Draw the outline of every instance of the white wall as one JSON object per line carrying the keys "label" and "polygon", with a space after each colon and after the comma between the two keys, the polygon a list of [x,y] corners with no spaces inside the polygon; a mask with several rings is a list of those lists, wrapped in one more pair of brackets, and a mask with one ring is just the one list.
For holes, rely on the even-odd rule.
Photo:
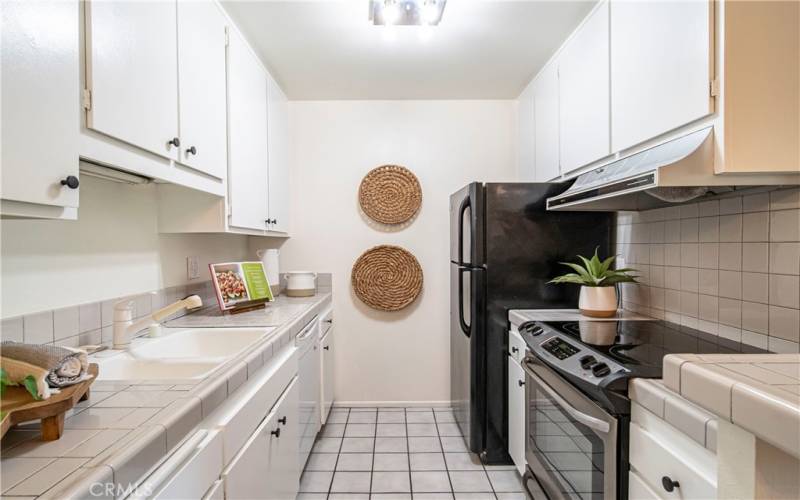
{"label": "white wall", "polygon": [[154,185],[132,186],[81,176],[79,220],[73,221],[1,220],[0,225],[2,255],[0,315],[4,318],[29,313],[158,289],[187,283],[185,258],[196,254],[200,260],[202,279],[208,279],[206,269],[209,262],[242,259],[247,255],[247,237],[227,235],[159,235],[157,229],[157,204],[156,189]]}
{"label": "white wall", "polygon": [[[449,195],[472,180],[499,181],[515,179],[515,103],[511,101],[319,101],[290,103],[290,124],[293,141],[291,237],[281,248],[281,270],[309,269],[333,273],[337,364],[336,390],[339,401],[449,401]],[[425,275],[422,295],[407,310],[391,313],[379,312],[366,307],[352,293],[349,279],[352,264],[363,251],[377,244],[397,244],[416,254]],[[374,167],[389,163],[401,164],[414,171],[421,183],[424,199],[418,216],[410,226],[398,231],[381,228],[361,214],[356,197],[361,178]],[[251,249],[265,241],[252,240]]]}

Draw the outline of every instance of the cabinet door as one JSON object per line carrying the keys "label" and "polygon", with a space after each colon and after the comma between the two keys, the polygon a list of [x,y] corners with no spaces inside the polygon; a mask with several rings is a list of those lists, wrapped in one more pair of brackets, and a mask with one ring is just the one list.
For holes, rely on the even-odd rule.
{"label": "cabinet door", "polygon": [[533,89],[534,85],[532,81],[520,95],[517,102],[518,106],[517,112],[518,114],[518,176],[520,181],[524,181],[531,182],[536,180],[535,161],[534,113],[534,96]]}
{"label": "cabinet door", "polygon": [[179,159],[181,163],[218,178],[224,178],[227,171],[225,34],[225,19],[216,4],[210,0],[198,1],[180,0],[178,4],[177,18],[178,22],[179,116],[181,145]]}
{"label": "cabinet door", "polygon": [[536,181],[541,182],[550,181],[560,175],[559,156],[559,87],[557,65],[551,64],[540,73],[534,82],[533,93],[534,130]]}
{"label": "cabinet door", "polygon": [[228,111],[229,163],[228,175],[230,222],[232,226],[249,229],[264,230],[268,216],[267,95],[266,73],[258,60],[238,33],[231,32],[228,49]]}
{"label": "cabinet door", "polygon": [[508,452],[521,475],[524,474],[526,466],[525,449],[525,400],[526,396],[524,382],[525,384],[525,373],[518,362],[510,356],[508,358],[508,386],[509,408],[509,433]]}
{"label": "cabinet door", "polygon": [[289,161],[288,154],[289,144],[288,121],[288,100],[281,89],[272,77],[268,75],[267,81],[268,109],[269,196],[269,217],[272,221],[269,228],[274,231],[288,232],[289,228]]}
{"label": "cabinet door", "polygon": [[565,174],[607,156],[610,152],[609,101],[609,15],[608,3],[604,2],[593,11],[566,46],[560,56],[558,65],[560,126],[560,157],[561,173]]}
{"label": "cabinet door", "polygon": [[300,468],[299,463],[299,440],[300,436],[299,421],[299,389],[296,377],[286,390],[272,412],[275,416],[276,428],[280,428],[280,436],[270,435],[271,441],[269,451],[269,469],[267,481],[269,485],[265,493],[258,497],[279,500],[295,500],[299,489]]}
{"label": "cabinet door", "polygon": [[257,428],[223,473],[225,485],[225,498],[229,500],[235,499],[248,500],[260,498],[274,500],[295,500],[299,486],[298,447],[298,416],[297,412],[298,400],[296,378],[294,378],[268,415]]}
{"label": "cabinet door", "polygon": [[91,108],[87,114],[87,127],[165,157],[177,160],[179,148],[169,142],[178,136],[178,82],[176,1],[145,2],[113,1],[92,1],[86,3],[87,85],[91,92]]}
{"label": "cabinet door", "polygon": [[269,461],[271,441],[271,433],[276,427],[276,416],[272,412],[257,428],[227,468],[223,473],[225,488],[225,499],[230,500],[251,500],[255,498],[265,498],[265,493],[271,487],[270,483],[269,470],[270,465]]}
{"label": "cabinet door", "polygon": [[4,2],[0,11],[2,18],[2,130],[0,199],[66,207],[78,207],[78,190],[61,185],[60,181],[68,176],[78,176],[79,87],[79,9],[77,1],[31,2]]}
{"label": "cabinet door", "polygon": [[322,361],[322,388],[321,392],[322,396],[322,424],[326,421],[334,400],[334,355],[333,351],[334,347],[334,327],[330,327],[322,341],[321,357]]}
{"label": "cabinet door", "polygon": [[619,151],[703,117],[713,111],[713,102],[709,93],[712,66],[711,43],[711,4],[707,1],[661,1],[615,2],[610,6],[611,38],[611,81],[612,151]]}

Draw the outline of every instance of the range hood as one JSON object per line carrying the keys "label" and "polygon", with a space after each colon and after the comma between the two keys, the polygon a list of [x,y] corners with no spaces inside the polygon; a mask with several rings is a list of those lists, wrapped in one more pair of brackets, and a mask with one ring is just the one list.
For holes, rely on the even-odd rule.
{"label": "range hood", "polygon": [[572,186],[563,193],[547,200],[547,210],[600,211],[639,211],[718,196],[744,191],[772,189],[786,182],[788,176],[779,174],[735,174],[715,175],[714,170],[714,141],[713,126],[709,126],[615,161],[604,166],[578,176]]}

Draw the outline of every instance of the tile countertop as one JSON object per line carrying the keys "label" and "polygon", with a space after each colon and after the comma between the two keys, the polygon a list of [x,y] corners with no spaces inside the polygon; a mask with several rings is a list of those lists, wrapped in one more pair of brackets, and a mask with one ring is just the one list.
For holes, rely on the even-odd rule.
{"label": "tile countertop", "polygon": [[208,415],[259,369],[282,347],[290,343],[306,324],[331,304],[331,294],[319,292],[315,297],[291,298],[280,296],[264,309],[226,316],[210,307],[169,322],[168,327],[219,327],[242,326],[275,328],[247,350],[230,360],[206,379],[178,384],[157,380],[97,381],[92,386],[91,397],[68,412],[63,437],[57,441],[45,442],[39,440],[38,422],[24,424],[9,431],[3,439],[0,486],[3,498],[113,498],[113,492],[94,484],[117,484],[118,494],[127,494],[124,489],[138,480],[160,462]]}
{"label": "tile countertop", "polygon": [[615,316],[607,318],[603,318],[589,317],[582,315],[578,309],[515,309],[509,311],[508,315],[511,322],[516,323],[521,323],[525,321],[614,321],[622,319],[627,320],[654,320],[654,318],[645,316],[626,310],[619,310]]}
{"label": "tile countertop", "polygon": [[671,354],[664,357],[664,385],[695,404],[740,427],[769,443],[796,457],[800,457],[800,354]]}

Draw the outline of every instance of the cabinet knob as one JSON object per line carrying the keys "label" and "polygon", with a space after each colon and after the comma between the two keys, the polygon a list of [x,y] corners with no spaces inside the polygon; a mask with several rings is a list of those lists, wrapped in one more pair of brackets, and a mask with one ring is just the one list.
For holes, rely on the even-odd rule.
{"label": "cabinet knob", "polygon": [[280,428],[276,428],[276,429],[270,432],[270,434],[275,436],[277,438],[281,437],[280,436],[281,430]]}
{"label": "cabinet knob", "polygon": [[195,155],[197,154],[197,150],[195,146],[192,146],[186,150],[186,153],[189,154]]}
{"label": "cabinet knob", "polygon": [[79,186],[79,179],[75,176],[70,175],[63,179],[59,181],[62,186],[66,186],[71,189],[77,189]]}
{"label": "cabinet knob", "polygon": [[520,350],[516,347],[512,347],[512,350],[511,348],[512,353],[518,353],[519,351]]}
{"label": "cabinet knob", "polygon": [[279,419],[278,418],[278,422],[283,425],[286,425],[287,421],[287,417],[285,416]]}
{"label": "cabinet knob", "polygon": [[166,144],[177,147],[180,147],[180,140],[178,137],[174,137]]}
{"label": "cabinet knob", "polygon": [[330,346],[324,346],[323,349],[327,351],[331,350],[330,349]]}
{"label": "cabinet knob", "polygon": [[518,380],[518,385],[521,387],[525,385],[525,382],[522,380]]}
{"label": "cabinet knob", "polygon": [[278,220],[277,222],[277,219],[272,219],[272,224],[277,224]]}
{"label": "cabinet knob", "polygon": [[673,481],[670,477],[666,476],[662,476],[662,485],[664,489],[668,492],[673,492],[674,489],[680,487],[680,485],[678,481]]}

